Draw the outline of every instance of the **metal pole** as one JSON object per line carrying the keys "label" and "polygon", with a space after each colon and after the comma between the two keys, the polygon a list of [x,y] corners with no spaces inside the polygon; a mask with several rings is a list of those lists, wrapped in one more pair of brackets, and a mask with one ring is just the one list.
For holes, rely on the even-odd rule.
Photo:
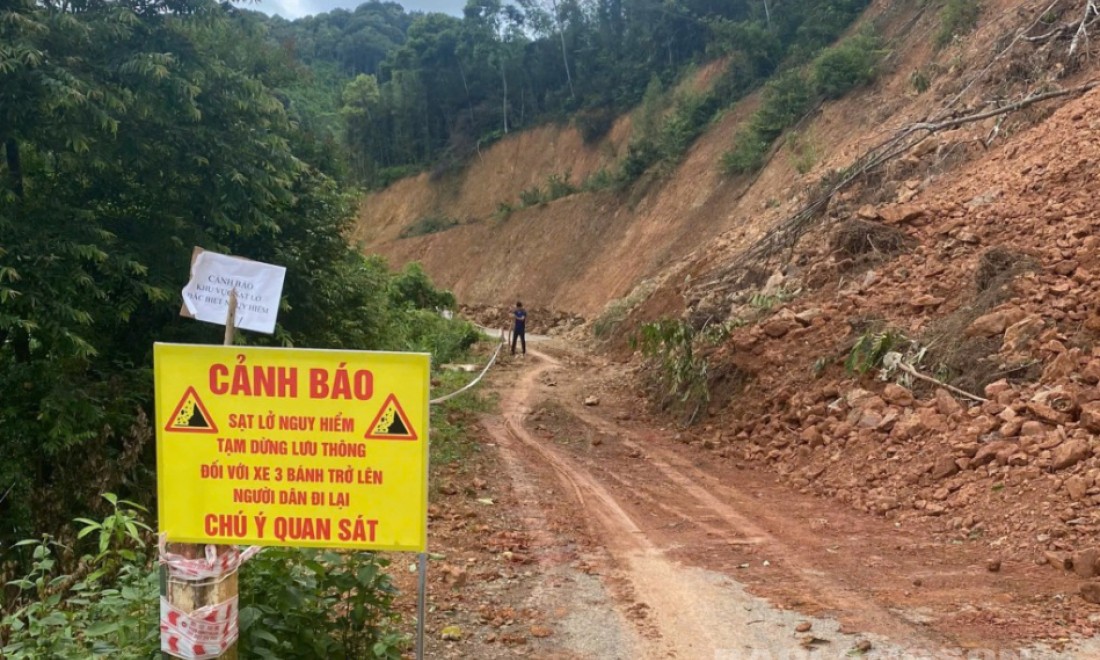
{"label": "metal pole", "polygon": [[427,553],[418,553],[418,587],[416,649],[416,660],[423,660],[425,651],[424,647],[426,611],[426,591]]}

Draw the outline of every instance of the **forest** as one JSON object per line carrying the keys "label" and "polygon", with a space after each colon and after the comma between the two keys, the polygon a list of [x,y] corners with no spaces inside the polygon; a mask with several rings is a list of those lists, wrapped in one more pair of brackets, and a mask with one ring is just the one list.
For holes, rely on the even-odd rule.
{"label": "forest", "polygon": [[[345,239],[361,190],[416,171],[460,168],[482,145],[539,122],[572,122],[592,141],[655,89],[671,85],[687,68],[717,57],[729,61],[717,90],[681,109],[691,119],[668,139],[683,150],[713,115],[776,74],[812,63],[861,13],[868,0],[469,0],[462,17],[408,12],[394,2],[376,2],[290,22],[212,0],[0,0],[0,392],[0,578],[0,646],[7,657],[142,656],[155,642],[155,554],[149,544],[155,478],[152,426],[152,348],[154,341],[219,343],[221,328],[179,318],[180,295],[193,245],[285,266],[288,272],[276,334],[238,339],[256,345],[430,351],[436,364],[456,358],[478,340],[472,325],[438,315],[455,297],[436,288],[416,265],[394,273],[380,259],[363,255]],[[272,552],[251,567],[253,603],[242,607],[242,643],[284,657],[364,657],[363,652],[389,658],[401,647],[387,632],[390,589],[377,557],[361,555],[355,579],[302,570],[303,554]],[[657,163],[664,141],[635,141],[623,167],[630,177]],[[358,586],[366,600],[353,621],[323,617],[332,598]],[[292,631],[276,642],[248,631],[261,617],[267,630]],[[350,560],[313,552],[307,561],[330,567]],[[324,620],[305,621],[309,597]],[[288,587],[263,575],[297,576]]]}
{"label": "forest", "polygon": [[338,10],[294,21],[256,16],[289,59],[302,63],[317,84],[306,101],[319,122],[318,131],[344,147],[351,176],[360,183],[382,187],[393,179],[431,167],[437,174],[460,166],[481,148],[511,131],[549,121],[574,123],[590,141],[603,136],[616,117],[635,106],[653,84],[668,86],[689,66],[720,57],[729,58],[718,106],[723,107],[761,84],[778,69],[803,66],[844,31],[869,3],[865,0],[810,0],[805,2],[741,0],[469,0],[461,17],[404,12],[397,3],[370,1],[352,11]]}

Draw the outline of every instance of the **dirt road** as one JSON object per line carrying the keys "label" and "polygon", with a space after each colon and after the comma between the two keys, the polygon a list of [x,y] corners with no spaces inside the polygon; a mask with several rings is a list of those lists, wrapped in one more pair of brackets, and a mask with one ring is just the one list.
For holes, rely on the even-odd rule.
{"label": "dirt road", "polygon": [[[921,528],[909,529],[791,490],[772,474],[739,466],[714,453],[679,443],[677,430],[656,428],[641,412],[641,402],[622,386],[621,366],[599,362],[551,342],[537,342],[526,359],[506,361],[492,378],[500,394],[500,413],[483,417],[487,443],[498,451],[492,480],[507,483],[499,503],[513,516],[494,523],[524,536],[525,570],[514,575],[510,588],[475,584],[465,603],[482,602],[462,645],[437,645],[434,657],[662,658],[843,657],[862,648],[868,657],[962,657],[965,652],[984,649],[988,657],[1100,657],[1095,647],[1073,647],[1049,633],[1052,613],[1073,588],[1039,566],[1004,566],[992,573],[987,546],[933,544]],[[505,632],[525,614],[538,625],[512,627],[523,634]],[[510,619],[483,614],[503,608],[515,615]],[[599,396],[598,405],[584,405],[588,396]],[[1051,646],[1033,645],[1041,637]]]}

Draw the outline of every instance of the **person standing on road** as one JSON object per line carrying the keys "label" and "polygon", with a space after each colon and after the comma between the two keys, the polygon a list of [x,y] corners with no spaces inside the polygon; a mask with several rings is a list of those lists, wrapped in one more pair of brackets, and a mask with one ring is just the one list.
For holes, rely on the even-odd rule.
{"label": "person standing on road", "polygon": [[512,355],[516,355],[516,347],[517,339],[519,339],[522,347],[522,354],[526,355],[525,326],[527,312],[523,307],[522,302],[517,301],[515,309],[513,312],[514,322],[514,327],[511,345],[511,351]]}

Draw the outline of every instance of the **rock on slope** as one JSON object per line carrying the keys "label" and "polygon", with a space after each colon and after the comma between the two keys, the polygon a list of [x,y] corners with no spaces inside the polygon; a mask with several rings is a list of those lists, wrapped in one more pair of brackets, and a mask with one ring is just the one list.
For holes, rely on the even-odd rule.
{"label": "rock on slope", "polygon": [[[738,461],[771,464],[792,486],[900,521],[932,517],[942,539],[987,542],[999,557],[1072,566],[1083,579],[1095,575],[1100,523],[1100,299],[1100,89],[1063,106],[1051,118],[962,169],[953,184],[918,194],[906,204],[863,209],[860,214],[903,231],[914,247],[892,257],[881,255],[862,268],[822,235],[804,240],[807,260],[819,265],[817,287],[776,310],[768,320],[737,331],[711,360],[732,362],[755,378],[725,411],[716,410],[707,433],[718,433],[717,450]],[[942,365],[984,403],[914,379],[912,388],[848,374],[841,365],[859,335],[881,333],[893,329],[896,349],[905,352],[912,344],[929,346],[922,365]]]}

